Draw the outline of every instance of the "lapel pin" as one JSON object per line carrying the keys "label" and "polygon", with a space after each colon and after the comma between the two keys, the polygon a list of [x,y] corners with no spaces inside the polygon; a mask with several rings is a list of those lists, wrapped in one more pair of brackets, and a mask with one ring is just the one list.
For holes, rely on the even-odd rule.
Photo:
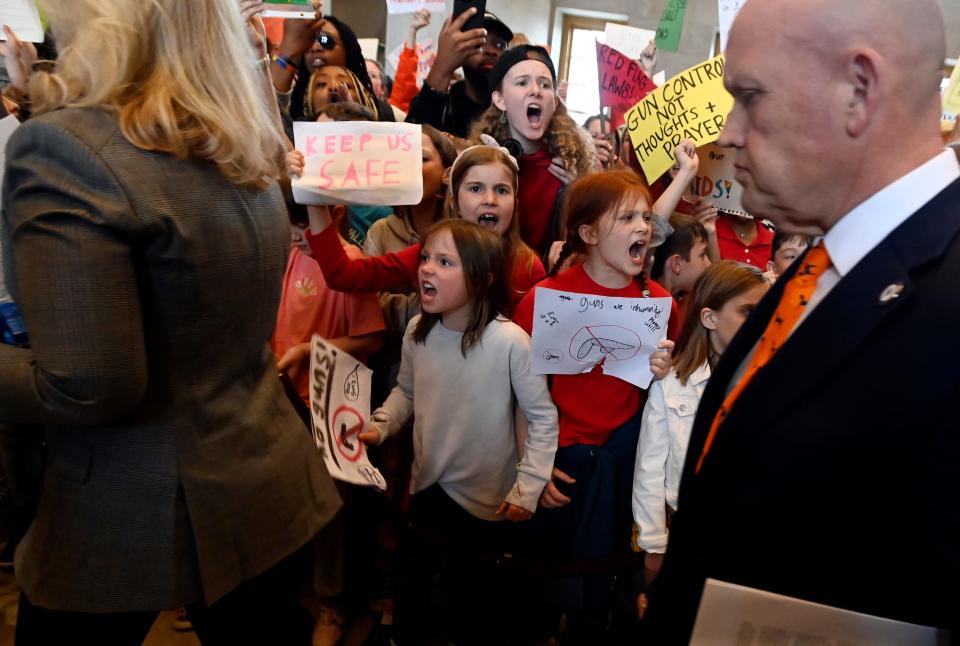
{"label": "lapel pin", "polygon": [[899,282],[891,284],[884,288],[879,297],[879,304],[884,305],[898,298],[904,290],[904,284]]}

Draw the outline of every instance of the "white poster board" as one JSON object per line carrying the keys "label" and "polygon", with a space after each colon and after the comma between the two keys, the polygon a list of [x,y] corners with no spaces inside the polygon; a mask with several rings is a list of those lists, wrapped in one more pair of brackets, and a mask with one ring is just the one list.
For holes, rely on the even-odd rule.
{"label": "white poster board", "polygon": [[746,2],[746,0],[718,0],[718,15],[719,23],[720,51],[718,54],[726,51],[728,37],[730,29],[737,14]]}
{"label": "white poster board", "polygon": [[606,23],[604,32],[605,38],[604,44],[622,53],[629,58],[635,60],[639,59],[641,53],[656,36],[655,31],[614,23]]}
{"label": "white poster board", "polygon": [[369,461],[365,445],[358,437],[361,432],[369,428],[371,384],[372,371],[347,354],[315,335],[312,340],[309,385],[311,417],[315,442],[332,477],[350,483],[386,490],[386,483],[382,475]]}
{"label": "white poster board", "polygon": [[[27,41],[37,43],[44,42],[44,33],[38,10],[34,0],[0,0],[0,25],[8,25],[20,41]],[[0,30],[0,40],[6,40],[5,34]]]}
{"label": "white poster board", "polygon": [[950,642],[945,633],[938,640],[938,629],[871,616],[707,578],[690,644],[694,646],[792,646],[799,644],[813,644],[825,646],[934,646]]}
{"label": "white poster board", "polygon": [[413,13],[420,9],[426,9],[434,13],[438,12],[442,13],[446,11],[446,4],[445,0],[387,0],[387,4],[388,14],[394,14]]}
{"label": "white poster board", "polygon": [[739,215],[749,215],[743,208],[741,202],[743,190],[741,185],[735,181],[734,150],[723,148],[714,143],[703,146],[698,149],[699,165],[697,174],[684,193],[684,201],[693,202],[700,198],[712,201],[719,211]]}
{"label": "white poster board", "polygon": [[648,387],[652,379],[649,363],[650,354],[657,351],[657,344],[666,337],[672,298],[624,298],[564,292],[547,288],[537,288],[535,298],[533,332],[531,340],[534,374],[577,374],[589,372],[601,361],[604,374],[616,377],[642,388]]}
{"label": "white poster board", "polygon": [[420,124],[351,121],[347,122],[294,122],[295,147],[305,155],[305,168],[302,176],[292,181],[294,199],[301,204],[342,204],[396,206],[418,204],[422,198],[422,132]]}
{"label": "white poster board", "polygon": [[365,59],[378,60],[379,46],[379,38],[357,38],[358,42],[360,45],[362,54]]}
{"label": "white poster board", "polygon": [[[418,88],[422,87],[424,81],[436,59],[436,54],[433,39],[427,38],[417,44],[417,59],[418,63],[416,83]],[[395,74],[399,66],[400,57],[406,45],[402,44],[386,56],[386,62],[390,68]]]}

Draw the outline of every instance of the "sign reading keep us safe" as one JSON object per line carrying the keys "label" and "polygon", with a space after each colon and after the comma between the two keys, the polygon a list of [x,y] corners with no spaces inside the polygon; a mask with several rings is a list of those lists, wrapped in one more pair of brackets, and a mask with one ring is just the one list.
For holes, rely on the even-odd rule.
{"label": "sign reading keep us safe", "polygon": [[294,122],[295,147],[305,155],[305,166],[302,176],[292,181],[294,199],[301,204],[341,204],[393,206],[418,204],[422,198],[422,137],[420,124],[348,121],[344,122]]}

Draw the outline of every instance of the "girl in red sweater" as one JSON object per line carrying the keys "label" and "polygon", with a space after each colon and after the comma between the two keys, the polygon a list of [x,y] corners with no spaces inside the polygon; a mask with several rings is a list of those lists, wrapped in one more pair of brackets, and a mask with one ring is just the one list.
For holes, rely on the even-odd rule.
{"label": "girl in red sweater", "polygon": [[[542,263],[536,255],[519,237],[516,194],[518,179],[517,161],[488,137],[488,143],[471,147],[460,153],[450,169],[449,214],[480,224],[503,237],[510,268],[511,305],[516,304],[545,274]],[[311,228],[307,238],[328,284],[334,289],[342,291],[387,291],[415,283],[421,255],[421,244],[413,245],[402,251],[381,256],[350,259],[340,245],[336,227],[330,227],[329,210],[325,207],[307,207],[311,220]],[[291,174],[297,173],[302,167],[295,151],[288,156]]]}
{"label": "girl in red sweater", "polygon": [[[605,374],[599,365],[587,373],[551,376],[551,395],[559,413],[559,444],[552,481],[546,486],[540,500],[541,512],[536,515],[534,544],[540,553],[562,560],[606,559],[628,550],[631,521],[631,496],[635,457],[645,393],[637,386]],[[515,322],[532,334],[535,298],[539,287],[598,296],[638,298],[671,296],[667,291],[641,274],[651,235],[650,195],[640,179],[630,171],[607,171],[580,178],[567,191],[563,217],[567,224],[565,242],[558,265],[576,252],[586,260],[539,283],[516,308]],[[568,579],[569,584],[580,589],[566,592],[568,598],[582,598],[580,607],[567,609],[567,629],[585,633],[599,643],[607,621],[611,577],[604,575]],[[655,379],[662,379],[671,368],[672,341],[664,340],[649,361]],[[668,323],[668,337],[675,338],[680,322],[673,302]]]}

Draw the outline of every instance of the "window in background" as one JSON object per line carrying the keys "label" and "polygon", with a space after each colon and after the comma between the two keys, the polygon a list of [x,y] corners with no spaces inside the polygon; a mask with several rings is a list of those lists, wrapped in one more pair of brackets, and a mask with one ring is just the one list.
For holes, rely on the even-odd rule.
{"label": "window in background", "polygon": [[563,19],[563,35],[561,47],[561,61],[559,78],[569,80],[566,104],[571,117],[579,124],[583,123],[587,118],[599,112],[599,83],[596,58],[596,41],[598,36],[603,37],[605,26],[608,22],[627,24],[623,21],[572,15],[565,15]]}

